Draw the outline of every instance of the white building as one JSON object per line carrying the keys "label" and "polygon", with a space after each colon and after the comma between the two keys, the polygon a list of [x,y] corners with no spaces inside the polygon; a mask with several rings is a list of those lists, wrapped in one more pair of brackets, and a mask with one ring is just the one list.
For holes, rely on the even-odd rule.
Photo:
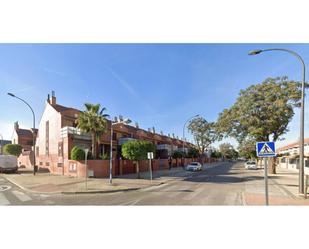
{"label": "white building", "polygon": [[[276,151],[279,156],[278,159],[279,160],[278,167],[296,170],[300,169],[299,168],[299,142],[294,142],[296,143],[292,143],[280,148]],[[309,138],[305,139],[304,153],[304,157],[305,173],[306,171],[309,175]]]}

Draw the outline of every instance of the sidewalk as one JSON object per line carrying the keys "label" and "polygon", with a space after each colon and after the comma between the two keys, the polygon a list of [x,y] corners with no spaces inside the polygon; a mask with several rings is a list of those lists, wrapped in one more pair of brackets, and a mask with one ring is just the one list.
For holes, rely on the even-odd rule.
{"label": "sidewalk", "polygon": [[[298,173],[299,172],[287,169],[283,169],[278,167],[277,169],[277,174],[269,175],[268,186],[269,184],[269,205],[309,205],[309,199],[304,199],[304,197],[298,194]],[[244,200],[246,205],[265,205],[265,190],[264,179],[251,183],[246,184],[246,190],[244,194]],[[264,172],[262,169],[259,173],[262,178],[264,173]]]}
{"label": "sidewalk", "polygon": [[[88,178],[86,187],[86,179],[59,175],[52,175],[49,173],[38,173],[34,176],[30,170],[20,170],[18,174],[0,174],[9,181],[21,188],[27,191],[35,193],[56,194],[61,194],[104,193],[108,193],[115,192],[136,190],[158,185],[192,174],[192,172],[184,171],[182,167],[178,167],[171,170],[161,170],[153,172],[153,180],[149,181],[149,172],[141,172],[141,179],[136,179],[136,174],[124,175],[113,179],[113,184],[109,184],[109,179],[105,178]],[[205,168],[215,166],[215,163],[206,165]]]}

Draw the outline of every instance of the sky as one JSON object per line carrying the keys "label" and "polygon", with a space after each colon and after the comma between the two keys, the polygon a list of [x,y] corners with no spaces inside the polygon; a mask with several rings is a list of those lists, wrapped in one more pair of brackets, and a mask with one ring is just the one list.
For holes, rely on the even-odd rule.
{"label": "sky", "polygon": [[[304,60],[309,62],[309,44],[210,44],[205,44],[0,44],[0,134],[6,139],[11,139],[14,121],[18,121],[21,127],[28,128],[32,126],[32,118],[30,110],[20,101],[7,95],[7,92],[12,92],[17,96],[26,100],[33,108],[36,114],[36,126],[38,126],[48,94],[54,89],[58,104],[83,110],[85,102],[98,103],[107,108],[107,113],[112,117],[121,115],[139,123],[140,127],[146,129],[154,126],[157,132],[169,133],[181,137],[184,124],[187,119],[197,114],[201,114],[208,122],[215,121],[224,108],[229,108],[236,100],[240,90],[261,82],[268,77],[287,76],[292,80],[301,80],[301,68],[298,60],[286,52],[266,52],[256,56],[248,56],[248,51],[258,48],[262,49],[275,47],[292,49],[301,54]],[[297,140],[299,136],[299,110],[297,109],[294,117],[289,126],[290,131],[284,136],[285,140],[278,142],[278,146]],[[305,136],[309,137],[309,100],[307,96],[305,114]],[[235,140],[227,139],[220,142],[215,142],[214,146],[227,141],[236,146]],[[186,138],[192,138],[186,131]]]}

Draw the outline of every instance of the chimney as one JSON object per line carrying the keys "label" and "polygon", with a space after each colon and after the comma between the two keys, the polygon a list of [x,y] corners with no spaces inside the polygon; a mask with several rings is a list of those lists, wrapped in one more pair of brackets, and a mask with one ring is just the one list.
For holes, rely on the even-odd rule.
{"label": "chimney", "polygon": [[123,122],[123,116],[121,115],[119,115],[119,121],[122,122]]}
{"label": "chimney", "polygon": [[172,132],[172,137],[175,138],[175,134],[173,133]]}
{"label": "chimney", "polygon": [[49,103],[52,105],[56,105],[56,100],[55,91],[52,91],[52,93]]}
{"label": "chimney", "polygon": [[163,135],[163,131],[161,129],[160,134]]}
{"label": "chimney", "polygon": [[135,122],[135,126],[138,130],[139,126],[138,122]]}
{"label": "chimney", "polygon": [[19,130],[19,124],[17,120],[14,124],[14,128],[15,130]]}
{"label": "chimney", "polygon": [[155,133],[155,127],[152,127],[152,132]]}
{"label": "chimney", "polygon": [[151,132],[151,128],[148,128],[148,132]]}
{"label": "chimney", "polygon": [[50,95],[48,93],[47,97],[47,101],[50,105]]}
{"label": "chimney", "polygon": [[118,117],[115,116],[114,118],[114,122],[117,123],[118,123]]}

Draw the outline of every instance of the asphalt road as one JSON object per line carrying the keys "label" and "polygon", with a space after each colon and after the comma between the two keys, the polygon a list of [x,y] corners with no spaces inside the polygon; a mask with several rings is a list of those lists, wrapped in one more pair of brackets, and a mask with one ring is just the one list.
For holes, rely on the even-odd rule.
{"label": "asphalt road", "polygon": [[262,180],[257,171],[251,171],[245,170],[242,163],[221,163],[218,166],[207,168],[200,172],[195,172],[189,176],[179,177],[164,184],[140,190],[125,192],[112,193],[108,194],[103,194],[55,195],[36,194],[27,192],[22,190],[10,183],[5,179],[0,176],[0,205],[244,205],[243,196],[246,186],[251,181],[255,182]]}

